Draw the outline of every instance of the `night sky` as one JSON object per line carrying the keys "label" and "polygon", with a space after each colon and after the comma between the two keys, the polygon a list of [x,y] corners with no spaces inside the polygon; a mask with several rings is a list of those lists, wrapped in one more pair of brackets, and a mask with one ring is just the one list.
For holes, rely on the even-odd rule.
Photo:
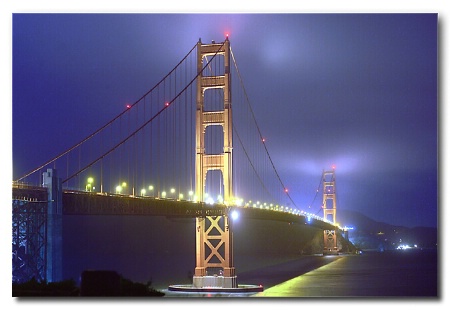
{"label": "night sky", "polygon": [[[378,221],[411,227],[420,226],[437,226],[438,154],[438,57],[438,14],[87,14],[14,14],[12,21],[13,96],[12,115],[13,178],[21,176],[75,143],[121,111],[125,102],[133,102],[149,89],[175,65],[200,38],[203,42],[222,41],[227,33],[259,125],[268,142],[267,146],[280,175],[298,206],[308,206],[313,197],[323,169],[336,165],[337,208],[355,210]],[[38,143],[42,136],[57,149],[42,150]]]}

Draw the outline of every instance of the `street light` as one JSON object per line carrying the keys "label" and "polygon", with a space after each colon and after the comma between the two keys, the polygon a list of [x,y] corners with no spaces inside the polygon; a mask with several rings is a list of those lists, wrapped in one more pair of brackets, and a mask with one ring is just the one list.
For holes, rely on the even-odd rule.
{"label": "street light", "polygon": [[92,185],[94,181],[95,180],[91,177],[88,177],[87,181],[86,190],[86,191],[90,191],[88,192],[92,191]]}
{"label": "street light", "polygon": [[120,194],[122,190],[122,186],[118,185],[117,187],[116,185],[116,194]]}
{"label": "street light", "polygon": [[151,192],[150,196],[154,196],[153,195],[154,186],[153,185],[149,185],[148,190]]}
{"label": "street light", "polygon": [[167,191],[163,191],[161,194],[162,198],[166,198],[167,193],[165,192]]}
{"label": "street light", "polygon": [[141,196],[145,196],[146,192],[146,189],[144,188],[142,189],[141,190]]}
{"label": "street light", "polygon": [[127,183],[126,182],[122,182],[121,189],[122,190],[126,191],[125,190],[126,186],[127,188]]}

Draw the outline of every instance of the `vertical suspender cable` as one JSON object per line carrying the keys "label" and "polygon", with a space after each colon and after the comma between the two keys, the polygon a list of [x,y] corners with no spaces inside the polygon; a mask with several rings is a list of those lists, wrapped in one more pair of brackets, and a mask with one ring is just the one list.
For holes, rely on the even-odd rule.
{"label": "vertical suspender cable", "polygon": [[[259,135],[260,141],[262,141],[263,137],[261,133],[260,129],[257,123],[247,95],[243,84],[242,78],[238,69],[236,61],[233,53],[230,48],[231,55],[237,72],[237,73],[243,89],[244,94],[247,100],[251,114]],[[286,188],[279,175],[272,160],[265,143],[263,143],[264,149],[267,155],[271,165],[283,190],[283,192]],[[294,206],[296,207],[295,203],[292,199],[289,193],[286,191],[285,193]]]}

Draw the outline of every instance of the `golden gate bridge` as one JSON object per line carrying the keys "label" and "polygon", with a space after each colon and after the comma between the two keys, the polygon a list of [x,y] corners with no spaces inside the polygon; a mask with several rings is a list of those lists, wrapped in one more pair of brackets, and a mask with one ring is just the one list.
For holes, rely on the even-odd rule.
{"label": "golden gate bridge", "polygon": [[61,244],[61,216],[71,214],[103,215],[107,214],[187,217],[196,218],[196,266],[194,276],[194,287],[201,288],[207,286],[207,270],[220,268],[225,280],[221,285],[225,288],[238,288],[237,277],[233,261],[232,212],[238,210],[242,217],[284,221],[312,225],[324,230],[324,254],[338,254],[336,234],[341,229],[336,222],[336,195],[334,169],[323,172],[317,192],[322,188],[323,198],[316,214],[306,212],[296,205],[277,170],[268,150],[269,143],[261,132],[227,36],[222,43],[203,44],[200,39],[175,67],[146,93],[133,103],[127,103],[119,114],[74,145],[13,182],[13,278],[19,281],[33,277],[50,281],[59,279],[61,275],[61,255],[58,248]]}

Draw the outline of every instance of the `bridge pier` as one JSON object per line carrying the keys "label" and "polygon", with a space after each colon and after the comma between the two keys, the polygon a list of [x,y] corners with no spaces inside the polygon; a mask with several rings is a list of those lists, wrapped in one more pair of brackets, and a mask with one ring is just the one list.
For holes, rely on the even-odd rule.
{"label": "bridge pier", "polygon": [[52,169],[48,169],[42,175],[42,186],[36,187],[26,185],[16,184],[13,188],[12,206],[13,220],[12,226],[13,230],[12,246],[13,266],[13,282],[22,282],[30,280],[33,278],[39,281],[54,282],[63,280],[62,277],[62,192],[61,179],[57,177],[56,170]]}
{"label": "bridge pier", "polygon": [[195,273],[193,277],[193,287],[198,288],[208,288],[212,287],[221,288],[238,288],[236,272],[233,261],[233,247],[232,222],[226,214],[221,216],[208,216],[196,219],[197,230],[196,235],[196,264]]}
{"label": "bridge pier", "polygon": [[[235,272],[235,268],[224,268],[222,273],[215,273],[211,275],[207,275],[206,270],[204,274],[200,276],[194,275],[193,278],[193,287],[198,289],[209,288],[238,288],[237,277]],[[197,267],[196,270],[197,273]]]}
{"label": "bridge pier", "polygon": [[62,203],[62,185],[61,178],[58,178],[56,169],[47,169],[47,171],[43,173],[43,186],[47,188],[48,198],[47,211],[46,256],[46,282],[53,282],[62,281]]}
{"label": "bridge pier", "polygon": [[339,253],[337,243],[337,238],[336,231],[334,230],[324,230],[324,242],[323,255],[338,255]]}
{"label": "bridge pier", "polygon": [[38,281],[42,281],[46,280],[46,272],[47,268],[46,259],[46,248],[47,204],[47,189],[40,187],[31,188],[27,186],[22,187],[20,184],[13,186],[12,201],[12,280],[17,283],[29,281],[34,278]]}

